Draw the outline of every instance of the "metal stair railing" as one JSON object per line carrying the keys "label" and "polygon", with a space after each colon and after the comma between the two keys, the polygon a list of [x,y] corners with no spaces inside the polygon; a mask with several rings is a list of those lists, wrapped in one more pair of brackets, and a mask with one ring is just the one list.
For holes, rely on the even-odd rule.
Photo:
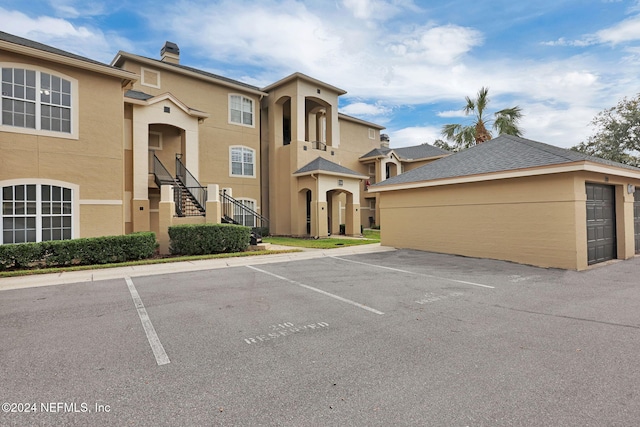
{"label": "metal stair railing", "polygon": [[154,181],[159,188],[163,185],[170,185],[174,188],[173,194],[176,212],[176,216],[180,217],[184,216],[182,198],[177,180],[170,174],[166,168],[154,153],[153,156],[153,169]]}
{"label": "metal stair railing", "polygon": [[153,172],[155,183],[160,187],[163,185],[175,185],[175,178],[170,174],[166,168],[157,157],[154,152],[153,157]]}
{"label": "metal stair railing", "polygon": [[193,192],[197,191],[199,187],[195,188],[187,188],[183,186],[181,182],[177,179],[178,183],[174,187],[174,200],[176,204],[176,212],[178,212],[178,216],[184,217],[187,216],[203,216],[206,212],[194,201]]}
{"label": "metal stair railing", "polygon": [[207,197],[207,189],[201,185],[197,179],[193,176],[181,161],[179,155],[176,155],[176,177],[182,184],[184,188],[191,195],[194,202],[203,214],[205,212]]}
{"label": "metal stair railing", "polygon": [[[269,220],[255,211],[245,205],[240,201],[230,196],[223,190],[220,192],[222,217],[224,222],[238,224],[244,223],[244,224],[253,228],[269,228]],[[247,224],[246,217],[251,217],[253,224]],[[238,215],[242,217],[242,221],[237,220]]]}

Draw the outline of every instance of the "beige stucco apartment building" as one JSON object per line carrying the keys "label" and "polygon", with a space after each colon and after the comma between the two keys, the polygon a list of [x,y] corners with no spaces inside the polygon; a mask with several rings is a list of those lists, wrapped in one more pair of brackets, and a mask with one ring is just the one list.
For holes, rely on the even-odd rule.
{"label": "beige stucco apartment building", "polygon": [[[298,72],[266,87],[260,88],[181,64],[179,47],[167,41],[157,59],[120,51],[109,66],[49,46],[0,32],[0,66],[2,70],[2,120],[0,126],[0,177],[3,229],[0,244],[117,234],[150,230],[158,233],[162,250],[166,250],[166,229],[170,224],[226,221],[269,228],[271,234],[322,237],[337,233],[343,223],[347,234],[360,235],[361,225],[379,224],[375,195],[366,192],[372,176],[379,181],[386,163],[380,158],[360,158],[381,146],[381,126],[339,113],[338,98],[347,92]],[[403,165],[396,157],[394,175],[401,172]]]}
{"label": "beige stucco apartment building", "polygon": [[541,266],[579,269],[607,260],[631,258],[640,250],[640,169],[610,162],[529,140],[504,136],[453,155],[427,144],[391,149],[381,126],[339,113],[337,104],[346,91],[298,72],[261,88],[181,64],[179,46],[167,41],[156,59],[120,51],[109,66],[55,48],[0,32],[0,60],[2,92],[2,117],[0,123],[0,196],[2,228],[0,244],[121,234],[149,230],[157,233],[162,252],[169,250],[167,229],[171,224],[232,222],[269,229],[275,235],[323,237],[343,231],[349,235],[360,235],[361,226],[382,225],[383,245],[508,260]]}

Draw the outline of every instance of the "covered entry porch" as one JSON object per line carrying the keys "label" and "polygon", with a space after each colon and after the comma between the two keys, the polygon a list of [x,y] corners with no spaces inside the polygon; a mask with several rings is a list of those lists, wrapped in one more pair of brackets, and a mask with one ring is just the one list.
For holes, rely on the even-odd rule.
{"label": "covered entry porch", "polygon": [[292,205],[292,235],[321,238],[340,233],[341,225],[344,225],[344,234],[353,236],[361,234],[360,197],[361,181],[368,177],[327,160],[320,157],[292,174],[296,179],[296,193]]}

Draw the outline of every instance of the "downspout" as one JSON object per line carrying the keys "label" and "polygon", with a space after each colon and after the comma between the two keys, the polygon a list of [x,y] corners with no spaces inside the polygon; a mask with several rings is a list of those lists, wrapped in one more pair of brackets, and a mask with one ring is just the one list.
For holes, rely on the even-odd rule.
{"label": "downspout", "polygon": [[319,191],[318,186],[318,177],[314,174],[312,172],[311,176],[316,182],[316,216],[316,236],[312,236],[315,238],[313,239],[319,239],[319,216],[317,210],[317,204],[319,199],[318,196]]}

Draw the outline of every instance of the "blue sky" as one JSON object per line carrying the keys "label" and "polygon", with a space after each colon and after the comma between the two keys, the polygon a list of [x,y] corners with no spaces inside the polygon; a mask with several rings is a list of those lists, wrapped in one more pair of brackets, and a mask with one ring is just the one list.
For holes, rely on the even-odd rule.
{"label": "blue sky", "polygon": [[525,137],[567,148],[577,144],[594,132],[589,122],[600,111],[640,92],[640,0],[564,0],[525,2],[497,0],[470,1],[466,0],[434,1],[390,0],[279,1],[145,0],[130,1],[116,0],[0,0],[0,30],[109,63],[120,50],[155,58],[166,40],[179,44],[182,63],[262,87],[298,71],[348,91],[341,99],[340,111],[387,127],[393,148],[435,141],[445,123],[468,123],[461,110],[465,96],[474,96],[481,87],[489,86],[491,112],[518,104],[526,115],[521,123]]}

